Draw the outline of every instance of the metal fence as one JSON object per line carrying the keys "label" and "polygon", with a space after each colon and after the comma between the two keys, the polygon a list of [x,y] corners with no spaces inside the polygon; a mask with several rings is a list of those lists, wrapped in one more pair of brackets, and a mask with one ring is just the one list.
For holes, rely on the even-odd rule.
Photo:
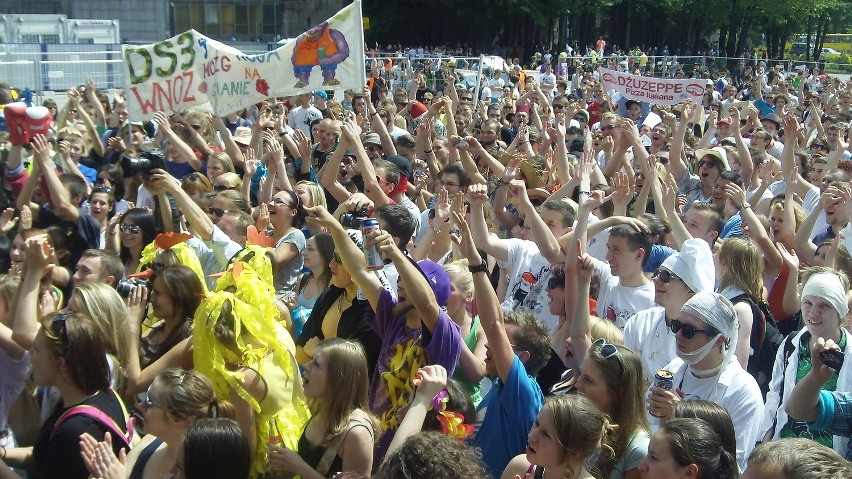
{"label": "metal fence", "polygon": [[[125,87],[124,70],[120,44],[0,44],[0,80],[18,88],[30,87],[38,101],[53,97],[61,104],[65,102],[63,92],[72,87],[86,83],[90,77],[99,88],[109,91]],[[677,69],[690,73],[696,65],[702,70],[726,67],[739,64],[752,65],[761,60],[756,58],[735,58],[704,56],[655,56],[648,58],[647,68],[654,76],[672,76]],[[445,55],[428,55],[406,56],[381,55],[374,58],[383,61],[391,60],[397,69],[387,74],[392,86],[407,86],[417,68],[451,58],[460,60],[458,69],[466,70],[467,79],[470,84],[470,66],[479,61],[479,57],[460,57]],[[825,62],[807,62],[795,60],[762,60],[771,65],[782,65],[785,71],[792,71],[801,65],[824,68]],[[234,45],[248,53],[257,53],[277,48],[278,44],[253,43],[248,45]],[[607,55],[604,59],[607,66],[624,69],[628,62],[626,56]],[[842,64],[827,64],[846,71],[852,71],[852,65]],[[486,56],[486,67],[501,58]],[[365,66],[368,70],[372,57],[365,60]]]}

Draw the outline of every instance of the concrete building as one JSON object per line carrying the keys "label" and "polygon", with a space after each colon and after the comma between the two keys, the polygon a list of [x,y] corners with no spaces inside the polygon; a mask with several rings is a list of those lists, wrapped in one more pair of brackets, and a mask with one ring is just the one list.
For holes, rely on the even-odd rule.
{"label": "concrete building", "polygon": [[53,14],[64,15],[69,19],[119,20],[122,42],[148,43],[164,39],[192,28],[212,38],[225,42],[272,42],[284,38],[291,38],[326,19],[351,2],[349,0],[126,0],[0,0],[0,14]]}

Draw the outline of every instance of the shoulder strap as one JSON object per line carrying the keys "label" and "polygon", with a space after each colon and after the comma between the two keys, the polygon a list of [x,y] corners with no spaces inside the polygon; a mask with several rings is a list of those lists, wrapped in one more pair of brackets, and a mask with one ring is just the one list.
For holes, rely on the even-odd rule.
{"label": "shoulder strap", "polygon": [[793,336],[797,333],[793,332],[788,335],[785,340],[783,346],[783,358],[784,356],[781,382],[781,386],[779,392],[779,406],[783,406],[784,392],[784,387],[786,376],[786,370],[788,366],[790,358],[794,350],[793,341]]}
{"label": "shoulder strap", "polygon": [[73,407],[66,411],[59,417],[54,425],[49,438],[52,439],[61,425],[75,415],[85,415],[93,418],[107,427],[114,436],[121,439],[129,449],[132,445],[134,438],[135,431],[133,419],[127,415],[127,411],[122,400],[114,390],[110,389],[110,391],[116,398],[121,408],[123,416],[126,422],[127,432],[123,432],[116,422],[107,414],[96,407],[88,405],[80,405]]}
{"label": "shoulder strap", "polygon": [[95,407],[87,405],[81,405],[71,408],[61,415],[55,424],[51,432],[50,438],[52,439],[59,428],[63,424],[72,417],[78,415],[85,415],[93,418],[107,427],[113,435],[121,439],[128,448],[130,444],[125,435],[111,417],[99,409]]}
{"label": "shoulder strap", "polygon": [[323,477],[327,477],[328,471],[338,454],[338,452],[347,434],[352,428],[360,425],[366,427],[372,434],[372,426],[365,418],[358,416],[351,418],[345,430],[332,441],[321,458],[316,469]]}

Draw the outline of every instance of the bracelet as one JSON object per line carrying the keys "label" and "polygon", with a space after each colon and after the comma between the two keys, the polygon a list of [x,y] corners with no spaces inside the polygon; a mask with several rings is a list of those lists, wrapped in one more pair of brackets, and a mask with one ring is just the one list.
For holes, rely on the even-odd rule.
{"label": "bracelet", "polygon": [[739,208],[740,212],[741,211],[745,209],[749,209],[751,208],[750,204],[746,202],[747,203],[743,203]]}
{"label": "bracelet", "polygon": [[432,154],[433,152],[433,150],[431,150],[425,151],[424,149],[424,153],[427,154]]}
{"label": "bracelet", "polygon": [[590,196],[590,192],[588,191],[579,191],[579,195],[581,196],[586,195],[586,196]]}
{"label": "bracelet", "polygon": [[471,274],[480,273],[487,273],[488,271],[487,263],[484,259],[480,264],[476,265],[472,265],[468,267],[468,269]]}

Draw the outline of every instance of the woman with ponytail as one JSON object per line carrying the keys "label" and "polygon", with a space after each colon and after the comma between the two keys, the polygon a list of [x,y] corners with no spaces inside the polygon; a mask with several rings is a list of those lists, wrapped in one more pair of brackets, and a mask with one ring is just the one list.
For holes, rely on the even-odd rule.
{"label": "woman with ponytail", "polygon": [[516,477],[525,477],[551,479],[590,479],[597,476],[600,471],[590,470],[592,462],[586,460],[600,449],[614,454],[607,441],[607,437],[617,426],[612,425],[605,414],[587,397],[580,395],[548,397],[528,435],[528,443],[525,454],[516,456],[508,465],[501,477],[505,479],[512,479]]}
{"label": "woman with ponytail", "polygon": [[736,457],[725,448],[722,440],[711,425],[700,419],[671,419],[665,423],[652,436],[647,456],[640,464],[639,469],[643,479],[673,479],[687,477],[691,479],[737,479],[739,475]]}
{"label": "woman with ponytail", "polygon": [[[234,410],[230,403],[218,400],[215,396],[212,382],[208,378],[193,370],[173,368],[164,371],[156,377],[137,407],[142,412],[142,426],[146,436],[127,455],[125,464],[129,479],[168,477],[171,469],[175,463],[180,445],[189,426],[196,420],[207,417],[234,417]],[[85,433],[81,438],[81,451],[88,468],[94,477],[99,477],[98,464],[106,460],[95,455],[96,444],[103,438],[95,438]]]}

